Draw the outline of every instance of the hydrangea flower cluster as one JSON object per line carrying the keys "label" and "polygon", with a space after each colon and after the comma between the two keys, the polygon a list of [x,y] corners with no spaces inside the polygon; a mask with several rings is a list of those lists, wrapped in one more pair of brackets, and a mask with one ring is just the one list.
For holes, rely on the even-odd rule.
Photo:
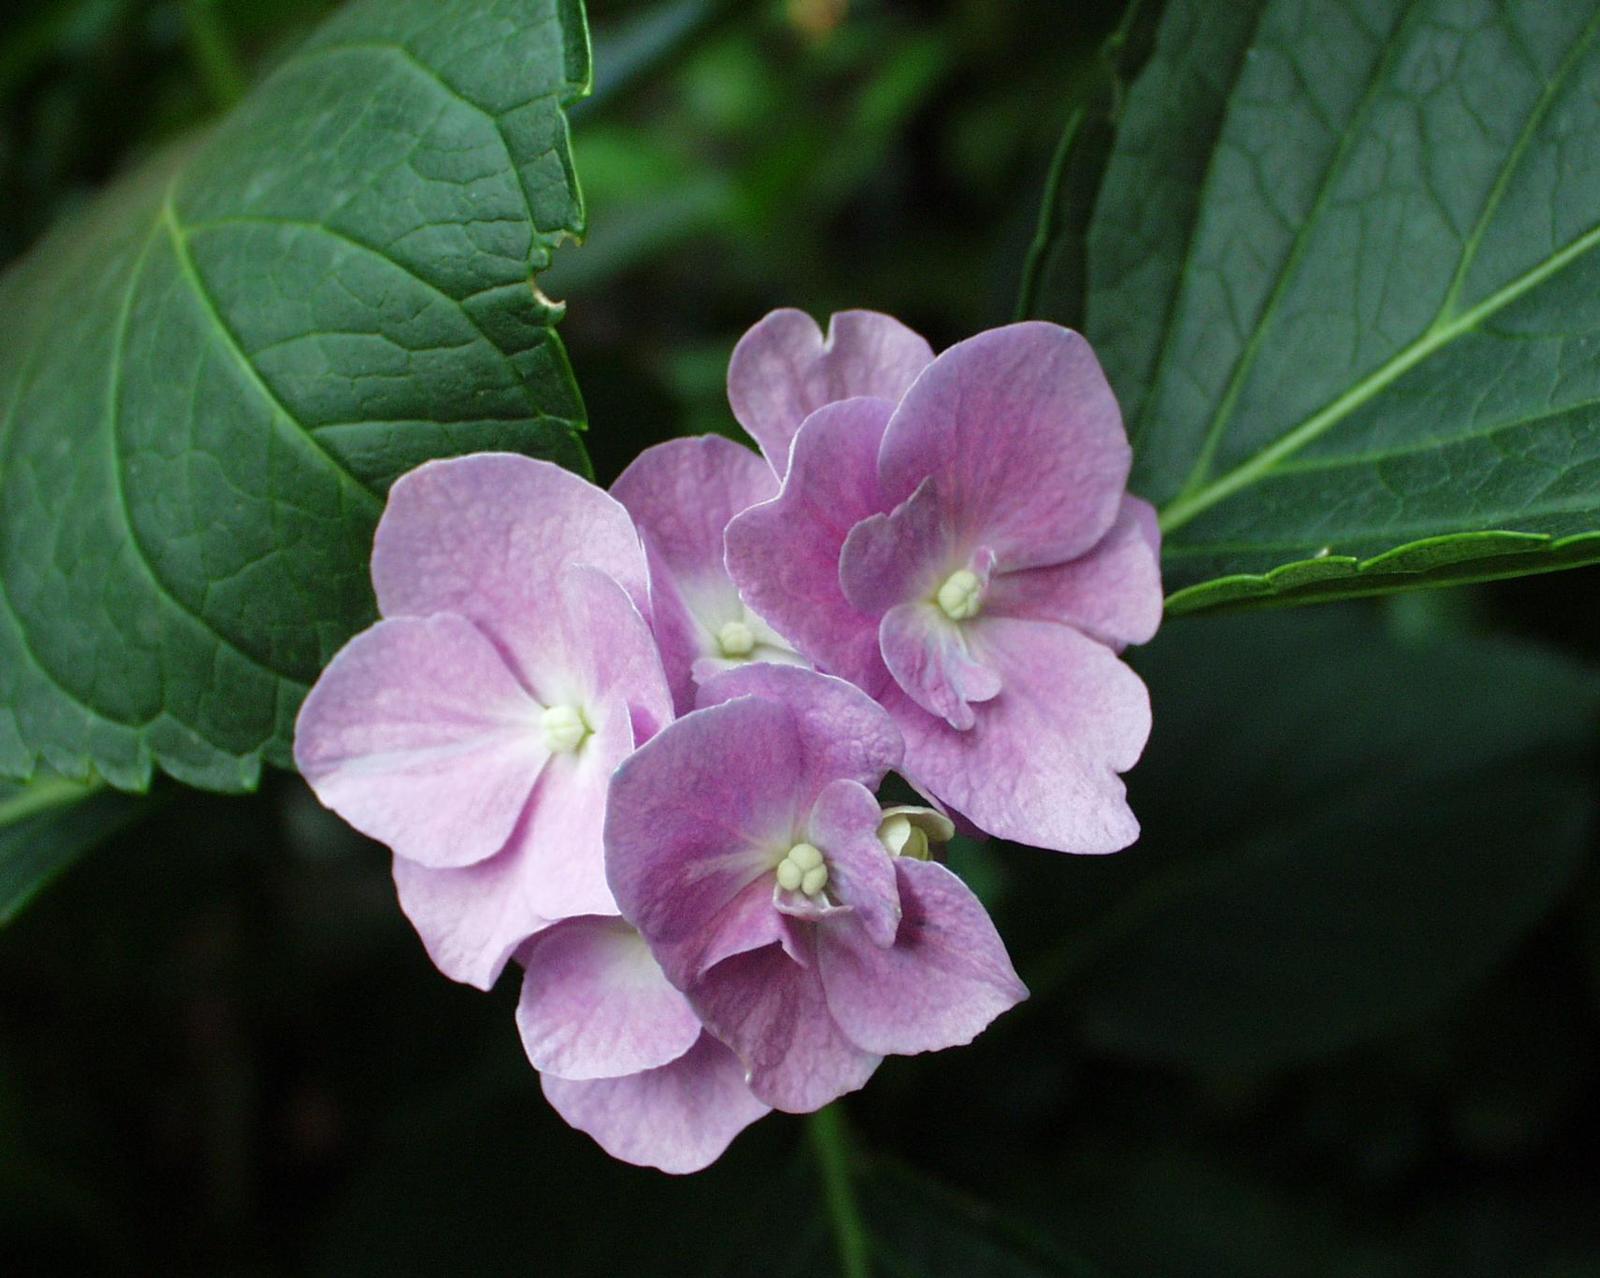
{"label": "hydrangea flower cluster", "polygon": [[[645,451],[606,492],[548,463],[497,453],[428,463],[395,482],[376,536],[371,571],[381,619],[338,653],[307,697],[297,725],[296,762],[322,802],[392,849],[399,900],[441,972],[487,990],[513,961],[524,970],[516,1024],[551,1105],[615,1157],[680,1173],[703,1167],[767,1110],[811,1111],[863,1085],[884,1057],[963,1045],[1027,994],[985,909],[938,855],[961,820],[976,830],[1067,852],[1111,852],[1137,836],[1118,774],[1136,762],[1150,728],[1145,688],[1117,654],[1153,635],[1162,608],[1154,512],[1125,491],[1130,458],[1116,403],[1086,342],[1070,330],[1035,322],[988,331],[941,353],[887,315],[837,314],[826,335],[801,312],[771,313],[739,342],[729,366],[729,403],[761,453],[720,437],[676,440]],[[900,773],[929,803],[883,807],[875,794],[889,772]]]}

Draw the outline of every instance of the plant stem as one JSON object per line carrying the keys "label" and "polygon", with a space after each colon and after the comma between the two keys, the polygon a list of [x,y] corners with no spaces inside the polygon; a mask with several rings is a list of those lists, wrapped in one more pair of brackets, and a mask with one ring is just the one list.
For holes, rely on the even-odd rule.
{"label": "plant stem", "polygon": [[823,1180],[824,1194],[838,1250],[843,1278],[870,1278],[867,1237],[851,1181],[848,1139],[840,1106],[834,1104],[812,1114],[807,1120],[808,1132]]}

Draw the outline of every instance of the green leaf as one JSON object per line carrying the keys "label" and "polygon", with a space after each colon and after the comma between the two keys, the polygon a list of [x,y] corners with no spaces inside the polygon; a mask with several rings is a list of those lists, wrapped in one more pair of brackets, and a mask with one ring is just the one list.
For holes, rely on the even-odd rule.
{"label": "green leaf", "polygon": [[118,794],[97,783],[83,784],[43,773],[27,784],[0,781],[0,926],[8,925],[40,890],[82,855],[148,810],[155,800]]}
{"label": "green leaf", "polygon": [[1600,559],[1600,2],[1486,5],[1478,0],[1344,0],[1310,7],[1296,0],[1171,0],[1151,60],[1131,92],[1088,238],[1087,329],[1123,402],[1136,452],[1134,488],[1162,507],[1166,572],[1175,612],[1264,597],[1293,601],[1548,570]]}
{"label": "green leaf", "polygon": [[97,774],[119,788],[145,788],[156,766],[193,785],[236,791],[254,786],[262,760],[287,765],[294,713],[306,687],[341,643],[374,615],[366,566],[372,532],[391,479],[427,458],[492,448],[521,451],[585,470],[581,402],[554,325],[562,310],[529,284],[561,239],[584,226],[563,108],[588,88],[588,43],[579,0],[358,0],[330,20],[215,129],[158,158],[49,237],[0,281],[7,330],[0,364],[0,773],[28,775],[38,761],[72,778]]}
{"label": "green leaf", "polygon": [[1100,901],[1094,918],[1036,974],[1042,987],[1070,972],[1080,975],[1083,1030],[1091,1042],[1119,1054],[1217,1069],[1262,1071],[1334,1053],[1434,1014],[1479,982],[1563,893],[1584,861],[1596,800],[1593,751],[1600,678],[1541,651],[1467,636],[1401,644],[1370,613],[1341,611],[1219,620],[1197,631],[1178,624],[1141,656],[1159,725],[1132,785],[1145,830],[1139,845],[1104,864],[1078,866],[1072,893]]}

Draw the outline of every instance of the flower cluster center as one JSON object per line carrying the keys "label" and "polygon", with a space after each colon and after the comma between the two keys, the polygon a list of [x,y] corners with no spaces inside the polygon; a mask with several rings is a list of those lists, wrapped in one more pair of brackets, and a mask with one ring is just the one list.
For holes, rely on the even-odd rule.
{"label": "flower cluster center", "polygon": [[724,623],[718,633],[717,642],[722,657],[735,659],[749,657],[756,645],[756,638],[750,626],[743,621],[734,620]]}
{"label": "flower cluster center", "polygon": [[965,567],[952,573],[939,588],[935,596],[937,604],[947,617],[955,621],[968,620],[978,613],[981,600],[982,584],[977,574]]}
{"label": "flower cluster center", "polygon": [[778,882],[785,890],[792,891],[798,890],[808,897],[817,897],[828,883],[828,871],[822,852],[811,843],[801,842],[791,847],[783,860],[778,864],[776,872]]}
{"label": "flower cluster center", "polygon": [[578,706],[559,704],[546,708],[540,716],[540,726],[546,748],[553,754],[576,752],[592,731]]}

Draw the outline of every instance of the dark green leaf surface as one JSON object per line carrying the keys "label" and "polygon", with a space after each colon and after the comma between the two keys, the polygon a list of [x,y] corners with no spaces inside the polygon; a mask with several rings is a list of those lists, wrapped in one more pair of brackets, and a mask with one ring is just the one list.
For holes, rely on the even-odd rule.
{"label": "dark green leaf surface", "polygon": [[1137,457],[1133,487],[1163,508],[1166,572],[1175,612],[1244,599],[1325,597],[1546,570],[1600,559],[1600,207],[1600,3],[1488,3],[1483,0],[1252,0],[1238,4],[1172,0],[1149,64],[1131,92],[1089,235],[1087,328],[1124,403]]}
{"label": "dark green leaf surface", "polygon": [[373,614],[366,569],[371,534],[391,479],[427,458],[498,447],[551,458],[583,470],[582,405],[553,325],[561,311],[529,284],[563,236],[583,230],[563,108],[588,87],[587,39],[579,0],[362,0],[342,10],[217,128],[125,180],[0,279],[0,511],[0,773],[27,775],[38,761],[70,777],[96,772],[118,788],[144,788],[155,765],[194,785],[235,790],[254,785],[262,760],[287,763],[293,716],[305,688],[337,647]]}
{"label": "dark green leaf surface", "polygon": [[1594,813],[1593,744],[1600,692],[1595,675],[1538,650],[1471,638],[1399,643],[1369,614],[1340,611],[1179,624],[1141,656],[1159,718],[1151,749],[1132,782],[1145,836],[1113,866],[1085,866],[1085,889],[1105,892],[1105,904],[1066,954],[1083,972],[1084,1033],[1117,1053],[1223,1069],[1263,1070],[1327,1055],[1432,1014],[1477,983],[1561,894],[1582,864]]}
{"label": "dark green leaf surface", "polygon": [[80,856],[133,820],[145,807],[158,801],[114,793],[97,784],[85,785],[42,773],[27,784],[0,781],[0,926],[8,925],[37,893]]}

